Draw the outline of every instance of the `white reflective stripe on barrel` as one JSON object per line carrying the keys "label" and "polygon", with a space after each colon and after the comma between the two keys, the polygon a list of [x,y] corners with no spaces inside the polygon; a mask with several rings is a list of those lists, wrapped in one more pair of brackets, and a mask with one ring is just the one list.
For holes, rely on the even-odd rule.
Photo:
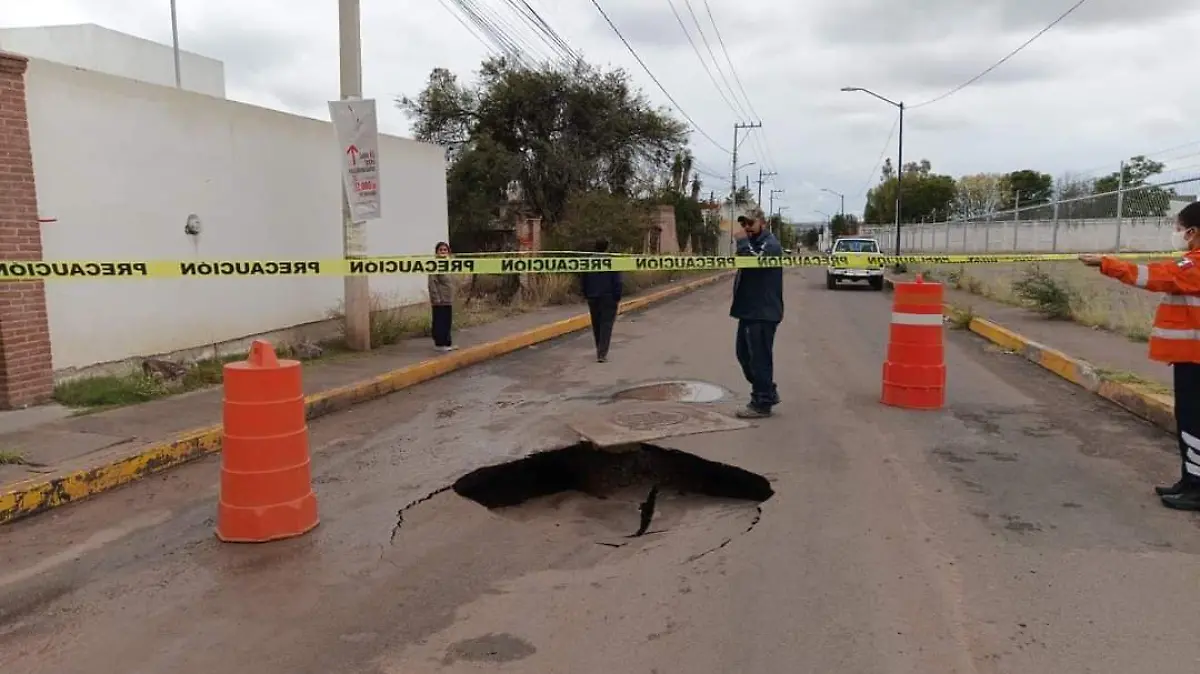
{"label": "white reflective stripe on barrel", "polygon": [[933,314],[924,314],[902,313],[892,312],[891,322],[894,324],[916,326],[940,326],[943,322],[943,317],[941,313]]}
{"label": "white reflective stripe on barrel", "polygon": [[1180,329],[1152,328],[1150,335],[1153,338],[1176,341],[1191,341],[1200,340],[1200,331],[1189,329]]}

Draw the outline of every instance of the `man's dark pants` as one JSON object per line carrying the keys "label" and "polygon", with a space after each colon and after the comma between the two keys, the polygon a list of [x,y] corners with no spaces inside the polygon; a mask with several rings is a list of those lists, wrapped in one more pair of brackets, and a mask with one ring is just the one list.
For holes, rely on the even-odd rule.
{"label": "man's dark pants", "polygon": [[610,296],[605,296],[588,300],[592,329],[598,357],[603,358],[608,356],[612,333],[618,310],[618,300]]}
{"label": "man's dark pants", "polygon": [[778,323],[766,321],[739,320],[736,347],[736,354],[744,374],[752,389],[750,405],[756,409],[767,411],[780,402],[773,376],[773,347]]}
{"label": "man's dark pants", "polygon": [[1181,455],[1181,475],[1183,482],[1189,490],[1200,490],[1200,363],[1175,363],[1173,368],[1175,408],[1178,442]]}

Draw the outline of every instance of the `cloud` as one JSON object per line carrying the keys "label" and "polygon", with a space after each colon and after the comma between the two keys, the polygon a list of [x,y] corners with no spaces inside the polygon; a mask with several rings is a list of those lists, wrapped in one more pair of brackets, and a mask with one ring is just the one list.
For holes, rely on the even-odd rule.
{"label": "cloud", "polygon": [[[840,93],[842,86],[862,86],[911,105],[952,90],[1006,54],[1066,9],[1073,0],[1036,3],[1025,0],[756,0],[671,0],[695,42],[694,50],[666,1],[598,0],[677,103],[721,146],[730,147],[734,124],[752,106],[766,126],[741,147],[740,163],[752,162],[779,173],[775,183],[794,218],[812,217],[812,209],[831,210],[821,186],[847,194],[847,210],[861,209],[863,186],[875,184],[880,152],[894,157],[896,138],[883,145],[896,118],[895,110],[862,94]],[[1033,167],[1056,175],[1083,167],[1116,164],[1123,158],[1200,139],[1187,122],[1200,107],[1200,94],[1191,88],[1193,36],[1200,31],[1200,6],[1177,0],[1090,0],[1064,22],[988,76],[935,105],[909,111],[905,126],[905,159],[930,158],[935,171],[956,175]],[[338,19],[336,2],[178,0],[182,46],[224,60],[230,97],[324,119],[326,101],[338,96]],[[489,49],[446,10],[456,0],[414,3],[362,2],[363,92],[380,100],[380,127],[388,133],[407,133],[407,119],[389,103],[396,94],[418,94],[433,66],[444,66],[468,81]],[[169,44],[169,4],[127,0],[41,0],[6,3],[2,21],[8,25],[91,22]],[[669,104],[588,0],[527,0],[588,61],[626,69],[653,102]],[[544,36],[525,24],[507,0],[475,0],[523,46],[549,52]],[[718,177],[730,172],[730,156],[694,132],[693,149],[701,164]],[[725,178],[705,178],[704,190],[727,190]],[[741,101],[734,111],[721,97],[726,79],[734,86],[724,97]],[[705,30],[708,49],[697,34],[688,3]],[[697,59],[697,52],[714,68],[715,85]],[[732,68],[716,36],[720,30]],[[747,104],[733,73],[750,96]]]}

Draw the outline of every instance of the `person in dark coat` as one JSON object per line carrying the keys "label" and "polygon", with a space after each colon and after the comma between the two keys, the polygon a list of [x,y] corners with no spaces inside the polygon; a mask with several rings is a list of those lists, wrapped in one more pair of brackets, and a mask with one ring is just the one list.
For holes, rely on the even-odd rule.
{"label": "person in dark coat", "polygon": [[[453,278],[447,274],[429,274],[428,279],[428,290],[431,307],[432,336],[436,350],[446,352],[454,350],[451,334],[453,321],[454,287]],[[452,251],[446,242],[439,242],[435,247],[435,254],[439,257],[449,257]]]}
{"label": "person in dark coat", "polygon": [[[621,272],[608,271],[604,272],[586,272],[581,275],[581,290],[588,303],[597,357],[597,361],[602,363],[607,361],[611,337],[623,291]],[[598,240],[594,247],[596,253],[603,254],[608,252],[609,244],[607,240]]]}
{"label": "person in dark coat", "polygon": [[[784,313],[783,290],[783,272],[781,267],[755,269],[738,269],[735,279],[730,315],[738,321],[736,347],[736,354],[746,379],[751,385],[751,402],[736,414],[741,418],[756,419],[771,416],[773,407],[779,404],[780,400],[773,376],[773,349],[776,332]],[[783,256],[782,248],[776,237],[767,229],[762,210],[755,208],[738,218],[739,228],[734,231],[737,255],[761,257]]]}

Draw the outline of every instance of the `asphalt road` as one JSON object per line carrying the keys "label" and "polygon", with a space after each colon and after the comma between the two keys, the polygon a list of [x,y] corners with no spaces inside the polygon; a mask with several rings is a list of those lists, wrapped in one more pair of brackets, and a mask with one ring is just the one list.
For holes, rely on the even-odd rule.
{"label": "asphalt road", "polygon": [[639,495],[622,492],[605,501],[561,494],[496,512],[441,489],[472,469],[574,442],[562,416],[610,409],[602,403],[614,389],[657,378],[695,378],[746,393],[733,352],[727,285],[705,290],[618,323],[611,363],[593,363],[589,334],[532,349],[318,421],[311,428],[322,525],[304,538],[261,546],[220,545],[212,535],[218,462],[207,460],[87,502],[0,529],[0,673],[307,674],[495,671],[546,674],[854,673],[1191,674],[1200,670],[1197,517],[1161,509],[1149,486],[1176,473],[1169,438],[1116,408],[962,332],[948,331],[949,403],[943,411],[923,413],[886,408],[877,403],[890,297],[867,291],[826,291],[818,271],[788,275],[788,316],[777,337],[777,374],[783,403],[776,417],[744,430],[668,439],[657,443],[768,477],[775,494],[760,506],[663,492],[650,534],[630,540]]}

